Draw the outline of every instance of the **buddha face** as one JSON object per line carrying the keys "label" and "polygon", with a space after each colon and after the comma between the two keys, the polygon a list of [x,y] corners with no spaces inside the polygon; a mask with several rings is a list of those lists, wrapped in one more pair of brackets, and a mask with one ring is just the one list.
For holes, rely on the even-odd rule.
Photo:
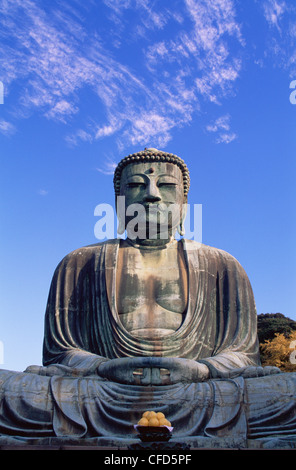
{"label": "buddha face", "polygon": [[[125,197],[124,203],[125,211],[125,227],[130,238],[140,238],[144,239],[151,238],[170,238],[175,232],[181,220],[186,199],[184,196],[183,177],[181,170],[176,164],[164,162],[146,162],[127,165],[123,170],[121,178],[120,195]],[[136,237],[130,237],[129,228],[135,230],[137,224],[137,232]]]}

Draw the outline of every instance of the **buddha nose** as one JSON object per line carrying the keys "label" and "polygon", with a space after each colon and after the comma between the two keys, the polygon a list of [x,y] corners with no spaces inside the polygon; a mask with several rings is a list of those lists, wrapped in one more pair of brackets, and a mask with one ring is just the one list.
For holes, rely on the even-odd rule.
{"label": "buddha nose", "polygon": [[152,181],[147,185],[146,190],[145,201],[150,202],[156,202],[161,200],[161,195],[160,197],[159,189],[155,183],[155,182]]}

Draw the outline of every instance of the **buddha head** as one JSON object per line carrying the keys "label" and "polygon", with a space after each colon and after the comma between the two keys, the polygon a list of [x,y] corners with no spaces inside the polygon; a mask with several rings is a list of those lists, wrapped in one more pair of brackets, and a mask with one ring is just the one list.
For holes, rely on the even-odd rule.
{"label": "buddha head", "polygon": [[177,231],[184,236],[183,222],[186,214],[187,196],[190,184],[189,170],[183,160],[175,155],[152,148],[124,157],[116,167],[114,175],[114,184],[117,213],[119,222],[118,233],[122,233],[126,230],[129,238],[142,240],[153,239],[170,239]]}

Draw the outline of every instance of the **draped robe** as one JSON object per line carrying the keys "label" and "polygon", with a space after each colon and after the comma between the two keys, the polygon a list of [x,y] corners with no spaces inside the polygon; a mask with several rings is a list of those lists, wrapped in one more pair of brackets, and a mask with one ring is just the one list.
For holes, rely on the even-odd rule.
{"label": "draped robe", "polygon": [[[43,352],[43,367],[30,367],[24,372],[0,371],[0,433],[30,437],[55,436],[61,437],[70,436],[78,438],[95,437],[129,439],[134,436],[133,426],[146,409],[162,410],[173,424],[175,437],[218,437],[255,438],[273,435],[296,434],[295,394],[296,374],[280,374],[276,376],[244,379],[239,372],[250,366],[260,366],[257,332],[257,317],[253,294],[248,277],[238,261],[226,252],[191,241],[181,239],[187,265],[188,281],[188,302],[185,318],[179,329],[170,335],[152,340],[135,337],[126,330],[120,320],[116,303],[116,266],[120,240],[112,240],[79,249],[67,255],[57,267],[52,280],[45,317],[45,330]],[[129,385],[107,381],[97,375],[97,369],[101,362],[113,358],[154,356],[157,350],[157,356],[189,358],[206,364],[210,371],[210,378],[207,382],[153,386]]]}
{"label": "draped robe", "polygon": [[129,356],[153,356],[156,350],[161,356],[180,357],[201,360],[209,366],[213,377],[219,376],[219,372],[251,365],[259,364],[255,304],[250,283],[243,269],[233,257],[224,252],[190,241],[179,241],[183,244],[188,274],[188,304],[184,322],[178,330],[167,337],[153,340],[139,339],[132,336],[123,326],[117,311],[116,300],[116,265],[120,240],[79,249],[67,256],[58,267],[52,282],[45,319],[44,365],[59,363],[73,367],[95,369],[100,362],[100,358],[113,358]]}

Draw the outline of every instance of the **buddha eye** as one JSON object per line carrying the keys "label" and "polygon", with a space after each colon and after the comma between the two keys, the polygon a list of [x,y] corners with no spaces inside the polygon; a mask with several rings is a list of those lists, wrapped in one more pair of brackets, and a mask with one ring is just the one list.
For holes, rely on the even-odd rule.
{"label": "buddha eye", "polygon": [[127,184],[127,187],[130,188],[140,188],[145,186],[145,183],[141,182],[131,182]]}
{"label": "buddha eye", "polygon": [[172,188],[177,186],[177,184],[173,182],[159,182],[158,185],[158,187],[170,187]]}

